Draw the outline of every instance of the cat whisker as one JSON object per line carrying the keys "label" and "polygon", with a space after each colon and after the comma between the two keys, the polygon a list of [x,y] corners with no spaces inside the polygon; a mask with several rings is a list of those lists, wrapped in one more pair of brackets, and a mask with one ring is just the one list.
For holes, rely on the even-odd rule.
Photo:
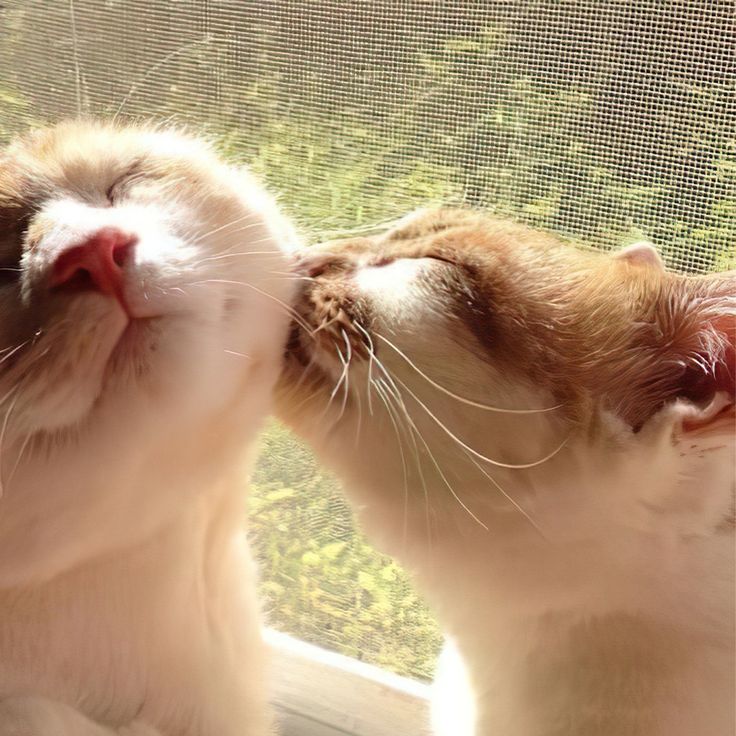
{"label": "cat whisker", "polygon": [[[468,446],[464,446],[464,452],[469,458],[478,468],[494,485],[502,494],[544,538],[544,535],[542,531],[525,510],[511,497],[506,492],[495,479],[486,472],[475,459],[473,455],[479,455]],[[402,407],[407,420],[414,429],[430,456],[441,478],[449,488],[452,494],[457,497],[456,493],[445,477],[426,441],[419,431],[409,414],[407,409],[402,399]],[[447,429],[439,421],[406,386],[397,376],[396,378],[412,396],[430,415],[443,429]],[[396,393],[399,394],[399,390],[385,366],[375,357],[377,363],[387,378],[393,383]],[[480,521],[466,506],[459,497],[457,499],[461,504],[481,526],[487,530],[487,526]],[[563,444],[553,454],[562,449]],[[552,456],[542,459],[542,462]],[[492,462],[489,458],[485,460]],[[450,435],[457,440],[454,435]],[[465,444],[460,441],[461,445]]]}
{"label": "cat whisker", "polygon": [[228,258],[235,258],[254,255],[263,256],[270,256],[283,258],[281,253],[274,251],[249,251],[251,250],[232,253],[221,253],[203,258],[193,263],[195,267],[208,262],[216,261]]}
{"label": "cat whisker", "polygon": [[[269,236],[249,241],[249,246],[255,246],[260,244],[273,242],[273,238]],[[198,236],[192,239],[193,246],[202,246],[210,236]],[[275,248],[273,251],[263,253],[264,257],[272,254],[274,258],[284,258]],[[212,257],[221,255],[225,255],[232,251],[233,246],[230,247],[212,255]],[[226,234],[228,238],[241,232],[241,230],[235,230]],[[247,230],[249,228],[243,228],[243,230]],[[242,243],[237,244],[242,247]],[[205,258],[209,258],[211,256],[205,256]],[[255,253],[255,251],[247,251],[251,252]]]}
{"label": "cat whisker", "polygon": [[28,339],[13,348],[7,348],[0,352],[8,351],[0,360],[0,364],[1,364],[10,358],[16,353],[29,343],[32,340]]}
{"label": "cat whisker", "polygon": [[[400,433],[397,422],[394,416],[394,409],[385,395],[383,390],[375,381],[371,381],[368,387],[369,395],[372,387],[376,389],[376,392],[386,408],[387,414],[395,432],[402,468],[404,497],[403,535],[403,540],[405,545],[408,537],[408,506],[409,502],[408,471],[403,445],[403,438]],[[428,497],[425,487],[425,499]]]}
{"label": "cat whisker", "polygon": [[363,412],[361,392],[356,390],[355,394],[355,398],[357,409],[357,416],[356,429],[354,443],[354,450],[358,451],[360,446],[360,442],[363,419]]}
{"label": "cat whisker", "polygon": [[443,393],[451,397],[464,404],[488,411],[511,414],[536,414],[554,411],[561,408],[562,404],[538,409],[511,409],[494,406],[475,401],[461,396],[455,393],[438,383],[421,370],[407,355],[385,336],[377,332],[374,334],[391,348],[402,358],[423,378],[434,387]]}
{"label": "cat whisker", "polygon": [[498,461],[488,457],[479,452],[465,443],[456,435],[440,420],[433,413],[402,380],[397,377],[395,378],[424,410],[433,421],[452,439],[461,447],[468,451],[477,458],[497,467],[512,469],[526,469],[535,467],[541,465],[549,460],[560,452],[564,448],[568,441],[567,436],[552,452],[540,459],[529,463],[521,463],[515,464]]}
{"label": "cat whisker", "polygon": [[465,451],[466,456],[476,467],[495,487],[502,495],[528,522],[540,535],[545,541],[549,541],[543,531],[526,510],[489,474],[471,454]]}
{"label": "cat whisker", "polygon": [[12,469],[8,477],[4,482],[0,483],[0,496],[2,496],[2,489],[9,486],[21,462],[26,449],[30,443],[33,436],[33,432],[29,431],[26,435]]}
{"label": "cat whisker", "polygon": [[312,335],[312,329],[300,315],[292,307],[273,295],[260,289],[254,285],[247,282],[223,279],[206,279],[186,284],[191,286],[208,284],[209,283],[217,283],[235,285],[248,287],[263,296],[270,299],[280,305],[290,317],[292,317],[308,334]]}
{"label": "cat whisker", "polygon": [[271,282],[276,281],[310,281],[311,277],[302,276],[294,274],[290,274],[281,272],[269,272],[272,274],[276,274],[262,280]]}
{"label": "cat whisker", "polygon": [[[416,435],[418,430],[410,415],[405,403],[390,373],[374,353],[375,362],[386,378],[378,380],[396,403],[397,411],[401,411],[400,416],[413,447],[415,464],[424,495],[425,519],[428,543],[431,552],[432,529],[430,497],[422,463],[420,458]],[[408,512],[408,495],[405,499],[405,525]]]}
{"label": "cat whisker", "polygon": [[[306,364],[301,371],[298,381],[294,384],[292,392],[296,396],[300,388],[316,363],[316,355],[312,354]],[[304,398],[304,400],[297,404],[295,408],[300,408],[315,395],[319,392],[317,391],[313,394]]]}
{"label": "cat whisker", "polygon": [[367,380],[368,386],[367,392],[369,413],[372,417],[373,413],[371,399],[371,394],[370,387],[372,383],[373,368],[373,364],[375,360],[375,348],[371,336],[359,322],[355,321],[354,326],[362,333],[366,340],[369,354],[368,370],[367,372],[368,376]]}
{"label": "cat whisker", "polygon": [[[333,401],[344,381],[346,380],[348,368],[348,364],[343,355],[339,347],[335,345],[335,350],[343,366],[343,368],[332,390],[323,414],[323,419],[329,410]],[[335,423],[339,422],[342,415],[342,411],[340,415],[335,421]]]}
{"label": "cat whisker", "polygon": [[299,280],[308,282],[312,283],[317,280],[313,277],[293,272],[274,271],[270,271],[270,273],[279,276],[283,276],[289,278],[293,280]]}
{"label": "cat whisker", "polygon": [[344,329],[341,330],[346,347],[347,357],[344,359],[340,351],[340,359],[343,361],[345,378],[342,404],[340,413],[338,417],[337,422],[341,420],[345,411],[349,395],[349,370],[352,359],[352,348],[347,335]]}
{"label": "cat whisker", "polygon": [[147,69],[138,82],[132,83],[127,94],[123,98],[112,118],[112,124],[115,124],[126,106],[148,79],[152,75],[172,60],[191,49],[204,44],[209,44],[213,38],[209,35],[184,44],[166,55],[156,63]]}
{"label": "cat whisker", "polygon": [[459,496],[452,485],[447,478],[435,456],[430,446],[407,412],[407,419],[414,430],[418,438],[424,447],[427,454],[434,466],[441,479],[450,492],[452,496],[460,505],[464,511],[468,513],[471,518],[486,531],[488,531],[488,527],[467,505]]}
{"label": "cat whisker", "polygon": [[[10,418],[21,394],[20,389],[22,381],[14,386],[15,395],[3,419],[2,427],[0,429],[0,498],[3,497],[5,490],[5,483],[3,477],[3,457],[5,437]],[[5,398],[3,398],[4,403]]]}
{"label": "cat whisker", "polygon": [[250,355],[236,351],[228,349],[224,349],[224,352],[228,354],[246,359],[250,360],[252,359]]}
{"label": "cat whisker", "polygon": [[263,222],[256,213],[248,213],[217,227],[199,236],[200,239],[210,238],[213,235],[228,229],[236,225],[244,223],[251,223],[235,232],[241,232],[256,227],[263,227]]}

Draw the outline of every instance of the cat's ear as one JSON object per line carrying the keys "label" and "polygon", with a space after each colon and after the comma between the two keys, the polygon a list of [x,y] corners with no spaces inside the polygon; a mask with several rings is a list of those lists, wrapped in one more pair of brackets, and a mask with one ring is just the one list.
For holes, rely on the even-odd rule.
{"label": "cat's ear", "polygon": [[624,261],[632,265],[638,265],[650,267],[664,271],[664,263],[659,253],[653,245],[647,241],[638,241],[627,246],[618,251],[614,255],[615,259]]}
{"label": "cat's ear", "polygon": [[[736,273],[702,279],[690,306],[679,339],[680,345],[676,361],[681,368],[677,388],[677,397],[692,402],[695,408],[693,416],[685,422],[684,427],[707,424],[732,409],[736,403]],[[699,412],[700,420],[695,417]],[[708,285],[703,290],[702,284]]]}

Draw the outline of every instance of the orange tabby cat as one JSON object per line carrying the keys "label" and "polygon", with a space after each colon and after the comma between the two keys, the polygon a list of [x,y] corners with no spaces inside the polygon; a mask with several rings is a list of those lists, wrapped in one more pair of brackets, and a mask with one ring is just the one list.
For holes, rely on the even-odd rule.
{"label": "orange tabby cat", "polygon": [[544,234],[467,211],[440,210],[415,213],[380,235],[334,242],[304,254],[306,281],[279,390],[278,411],[340,475],[371,538],[413,572],[460,655],[443,658],[464,668],[437,676],[436,731],[449,736],[721,736],[734,733],[734,414],[736,275],[689,277],[666,273],[652,247],[640,244],[613,255],[576,250]]}

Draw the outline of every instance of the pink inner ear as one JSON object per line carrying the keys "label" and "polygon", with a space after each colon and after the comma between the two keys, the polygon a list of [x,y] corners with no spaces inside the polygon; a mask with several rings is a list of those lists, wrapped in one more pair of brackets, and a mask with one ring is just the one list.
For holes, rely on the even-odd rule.
{"label": "pink inner ear", "polygon": [[725,338],[725,347],[721,359],[716,361],[715,372],[715,390],[728,393],[732,400],[736,400],[736,315],[731,314],[715,321],[713,325],[716,331]]}
{"label": "pink inner ear", "polygon": [[709,338],[710,345],[689,355],[689,364],[680,380],[680,396],[696,402],[704,401],[719,393],[729,397],[732,404],[736,401],[736,315],[728,314],[708,322],[705,333]]}
{"label": "pink inner ear", "polygon": [[627,246],[616,253],[616,258],[620,259],[635,265],[643,265],[656,268],[660,270],[664,270],[664,264],[658,252],[651,243],[644,241],[640,241]]}

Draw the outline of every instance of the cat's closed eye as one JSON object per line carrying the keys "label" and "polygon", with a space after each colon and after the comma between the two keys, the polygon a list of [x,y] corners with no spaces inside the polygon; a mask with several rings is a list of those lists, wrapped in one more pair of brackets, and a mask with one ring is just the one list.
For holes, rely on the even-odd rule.
{"label": "cat's closed eye", "polygon": [[136,161],[126,167],[124,171],[116,176],[105,192],[105,196],[109,204],[113,206],[120,203],[130,191],[131,188],[137,183],[145,180],[146,174],[140,161]]}

